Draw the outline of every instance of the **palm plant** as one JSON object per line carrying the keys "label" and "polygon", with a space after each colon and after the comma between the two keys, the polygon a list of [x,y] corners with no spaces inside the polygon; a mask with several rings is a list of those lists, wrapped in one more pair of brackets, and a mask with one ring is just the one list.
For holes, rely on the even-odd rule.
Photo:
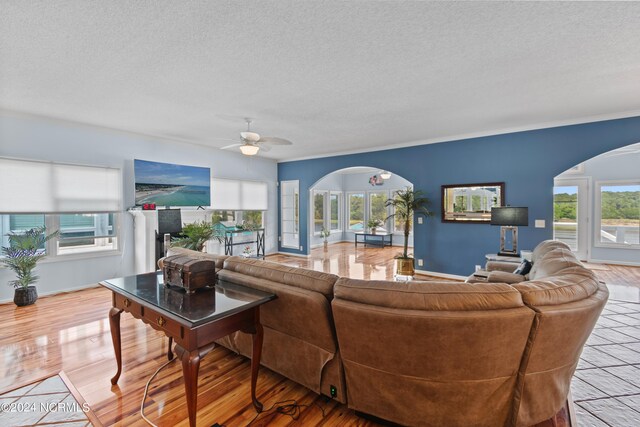
{"label": "palm plant", "polygon": [[186,224],[184,225],[182,231],[183,237],[172,238],[172,244],[176,246],[198,251],[202,251],[207,241],[213,239],[221,243],[223,242],[223,235],[211,226],[213,225],[206,221],[202,221]]}
{"label": "palm plant", "polygon": [[413,190],[410,186],[404,189],[398,190],[394,193],[394,197],[385,201],[385,207],[394,207],[394,213],[388,216],[386,220],[393,219],[402,224],[404,233],[404,241],[403,252],[396,258],[407,259],[411,259],[408,253],[408,243],[409,237],[412,227],[414,215],[421,215],[425,217],[433,215],[428,209],[430,203],[429,199],[424,196],[422,191],[418,190]]}
{"label": "palm plant", "polygon": [[26,289],[30,285],[36,283],[39,278],[33,271],[39,261],[45,257],[45,253],[41,249],[47,241],[58,235],[58,231],[52,233],[48,235],[45,234],[45,227],[38,227],[19,233],[11,232],[7,234],[9,241],[9,247],[2,247],[2,252],[4,256],[0,261],[16,274],[17,279],[8,283],[16,289],[21,288]]}

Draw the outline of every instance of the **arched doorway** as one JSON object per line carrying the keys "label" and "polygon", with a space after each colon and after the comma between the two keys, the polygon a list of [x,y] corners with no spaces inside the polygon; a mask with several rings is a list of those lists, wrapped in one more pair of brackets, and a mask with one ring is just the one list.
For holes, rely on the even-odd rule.
{"label": "arched doorway", "polygon": [[[340,242],[354,242],[355,233],[367,230],[370,221],[378,221],[382,224],[379,228],[394,234],[394,246],[403,244],[402,230],[397,222],[388,218],[393,213],[391,209],[385,206],[386,200],[393,197],[395,191],[408,187],[413,187],[412,183],[401,176],[390,171],[384,171],[377,168],[366,166],[358,166],[341,169],[331,172],[314,183],[309,189],[309,216],[308,237],[311,249],[323,246],[324,241],[323,230],[328,232],[326,239],[329,244]],[[413,247],[413,232],[409,237],[409,245]]]}
{"label": "arched doorway", "polygon": [[607,152],[592,158],[563,172],[554,178],[554,238],[565,241],[582,260],[597,262],[640,265],[640,143]]}

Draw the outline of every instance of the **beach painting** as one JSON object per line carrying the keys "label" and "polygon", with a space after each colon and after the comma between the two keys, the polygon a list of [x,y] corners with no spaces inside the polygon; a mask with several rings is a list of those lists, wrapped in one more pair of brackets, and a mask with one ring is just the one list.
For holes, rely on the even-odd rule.
{"label": "beach painting", "polygon": [[135,200],[137,206],[149,203],[154,203],[159,206],[210,206],[210,168],[163,163],[134,159],[135,183]]}

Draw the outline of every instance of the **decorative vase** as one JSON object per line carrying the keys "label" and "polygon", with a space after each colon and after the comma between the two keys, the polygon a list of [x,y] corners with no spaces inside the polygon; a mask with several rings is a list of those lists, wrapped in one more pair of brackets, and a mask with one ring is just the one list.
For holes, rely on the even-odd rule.
{"label": "decorative vase", "polygon": [[324,250],[327,250],[328,248],[328,241],[325,240],[324,243]]}
{"label": "decorative vase", "polygon": [[397,272],[398,275],[407,276],[414,276],[415,272],[414,263],[414,258],[396,258]]}
{"label": "decorative vase", "polygon": [[14,292],[14,303],[18,306],[27,306],[35,303],[38,297],[36,286],[29,286],[26,288],[16,288]]}
{"label": "decorative vase", "polygon": [[372,227],[374,228],[371,228],[371,234],[374,235],[376,234],[376,227]]}

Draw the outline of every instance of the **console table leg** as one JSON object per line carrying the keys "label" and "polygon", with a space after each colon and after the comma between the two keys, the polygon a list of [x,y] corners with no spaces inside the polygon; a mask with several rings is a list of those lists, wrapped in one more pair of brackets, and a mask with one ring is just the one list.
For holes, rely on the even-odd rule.
{"label": "console table leg", "polygon": [[112,385],[116,384],[121,374],[122,368],[121,345],[120,322],[120,318],[122,311],[112,306],[109,313],[109,318],[111,334],[117,363],[117,371],[115,375],[111,380]]}
{"label": "console table leg", "polygon": [[176,353],[181,360],[183,369],[183,374],[185,385],[185,389],[190,427],[196,427],[197,403],[198,374],[200,361],[200,354],[198,350],[195,350],[190,352],[184,349],[180,345],[176,345],[175,349]]}
{"label": "console table leg", "polygon": [[168,347],[167,356],[169,361],[174,359],[174,355],[172,351],[173,339],[172,337],[171,337],[169,337]]}
{"label": "console table leg", "polygon": [[263,340],[263,328],[260,322],[260,310],[258,306],[255,310],[255,317],[254,322],[255,332],[253,335],[251,364],[251,394],[253,405],[257,412],[261,412],[263,408],[263,404],[257,400],[256,393],[256,385],[260,362]]}

